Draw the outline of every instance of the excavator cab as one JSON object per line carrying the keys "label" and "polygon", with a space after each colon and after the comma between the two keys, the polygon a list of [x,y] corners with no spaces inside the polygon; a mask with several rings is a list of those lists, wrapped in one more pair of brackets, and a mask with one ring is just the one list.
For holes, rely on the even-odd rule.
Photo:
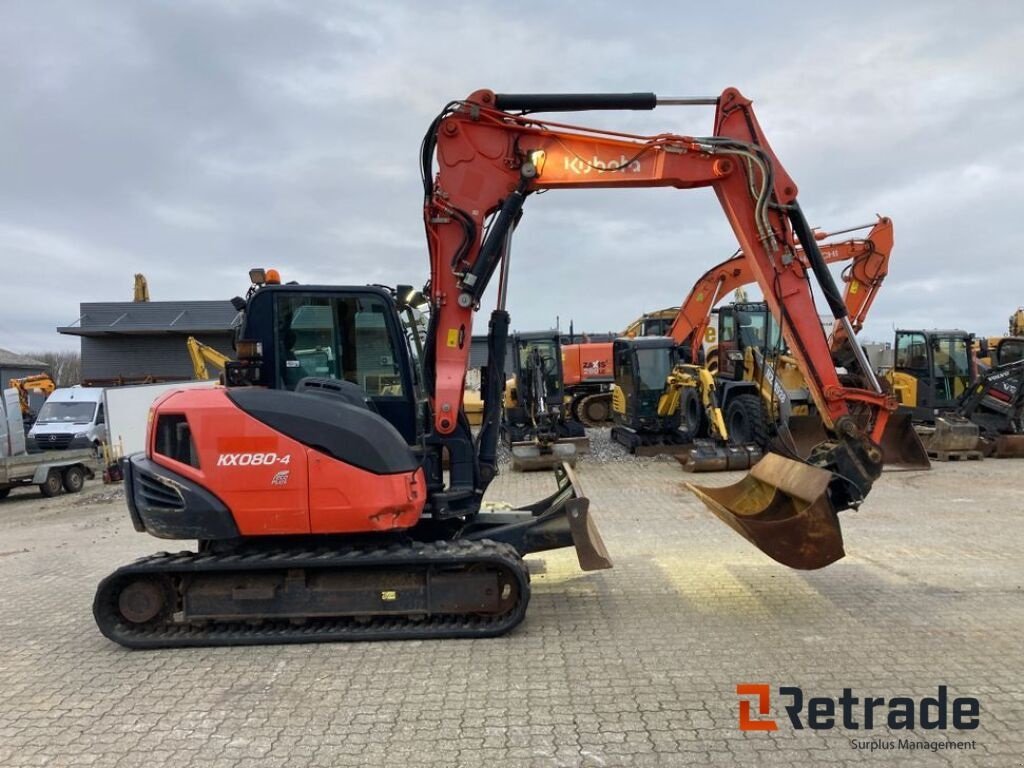
{"label": "excavator cab", "polygon": [[940,411],[952,409],[977,375],[976,367],[971,352],[974,337],[963,330],[896,330],[894,367],[887,377],[904,411],[909,412],[916,421],[932,421]]}
{"label": "excavator cab", "polygon": [[671,337],[648,336],[616,339],[613,343],[613,366],[615,385],[612,400],[612,438],[635,454],[644,455],[672,451],[673,446],[684,447],[688,442],[687,435],[681,431],[681,415],[678,409],[663,409],[662,405],[667,379],[681,359],[679,347]]}
{"label": "excavator cab", "polygon": [[718,377],[731,379],[742,378],[744,357],[747,349],[758,350],[765,356],[774,356],[780,353],[783,346],[779,326],[773,319],[766,303],[762,302],[738,302],[720,307],[718,311]]}
{"label": "excavator cab", "polygon": [[228,363],[228,383],[258,384],[274,389],[295,390],[305,379],[322,379],[348,382],[361,390],[368,406],[394,426],[410,445],[415,445],[422,432],[418,396],[418,377],[393,295],[386,289],[375,286],[345,287],[267,284],[250,296],[237,332],[238,363]]}

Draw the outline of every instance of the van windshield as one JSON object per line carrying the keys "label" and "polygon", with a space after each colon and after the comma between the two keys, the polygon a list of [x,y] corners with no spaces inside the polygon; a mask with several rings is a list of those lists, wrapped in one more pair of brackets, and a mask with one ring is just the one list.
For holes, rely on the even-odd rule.
{"label": "van windshield", "polygon": [[97,403],[82,401],[66,401],[58,402],[48,401],[42,407],[37,418],[37,423],[91,423],[95,414]]}

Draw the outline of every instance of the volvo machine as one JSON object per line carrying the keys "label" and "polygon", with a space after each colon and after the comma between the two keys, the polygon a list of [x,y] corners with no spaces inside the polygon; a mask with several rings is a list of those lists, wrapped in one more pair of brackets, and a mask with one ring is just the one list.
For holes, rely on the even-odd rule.
{"label": "volvo machine", "polygon": [[893,368],[886,374],[886,378],[904,413],[922,426],[927,450],[936,457],[968,451],[978,451],[999,457],[1024,456],[1024,360],[1017,354],[1016,339],[1008,337],[1001,340],[992,352],[994,366],[980,366],[973,353],[974,336],[962,330],[902,330],[895,332]]}
{"label": "volvo machine", "polygon": [[[813,300],[809,277],[815,277],[839,325],[854,334],[846,308],[797,201],[797,186],[772,152],[748,100],[731,87],[713,99],[660,99],[653,94],[499,94],[484,89],[447,105],[431,124],[422,144],[423,209],[430,261],[430,315],[421,368],[412,361],[394,295],[380,288],[264,285],[248,297],[225,387],[174,391],[153,404],[146,451],[128,459],[125,482],[134,527],[161,538],[198,540],[195,551],[154,555],[119,568],[99,583],[93,613],[102,632],[117,643],[136,648],[368,639],[483,637],[504,634],[523,620],[531,592],[525,554],[573,546],[584,571],[612,565],[572,470],[562,464],[550,497],[516,509],[491,509],[483,501],[496,472],[509,318],[506,308],[512,234],[534,192],[564,189],[658,187],[713,190],[812,394],[829,434],[805,461],[769,454],[739,483],[723,488],[688,487],[724,522],[776,560],[793,568],[822,568],[844,556],[839,514],[862,505],[883,466],[880,440],[897,403],[881,387],[857,348],[863,379],[840,381]],[[539,120],[532,112],[645,109],[673,103],[715,107],[714,129],[705,138],[663,133],[645,136]],[[482,428],[474,436],[461,407],[475,313],[491,283],[497,283],[495,308],[490,316]]]}

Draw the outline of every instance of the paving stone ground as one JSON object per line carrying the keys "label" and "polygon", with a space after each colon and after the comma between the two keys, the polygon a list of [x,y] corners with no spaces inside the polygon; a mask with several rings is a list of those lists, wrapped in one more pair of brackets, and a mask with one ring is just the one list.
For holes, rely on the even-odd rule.
{"label": "paving stone ground", "polygon": [[[83,495],[46,500],[21,490],[0,504],[0,766],[204,766],[510,766],[841,765],[856,764],[1020,766],[1024,763],[1024,498],[1020,462],[989,460],[979,463],[938,465],[931,473],[886,473],[860,512],[843,514],[848,558],[820,572],[793,572],[770,561],[720,523],[682,487],[689,477],[673,461],[583,463],[580,473],[615,563],[614,570],[582,575],[569,552],[533,559],[533,598],[525,625],[501,639],[129,652],[102,638],[91,620],[91,596],[98,580],[117,565],[167,545],[133,531],[118,491],[93,484]],[[850,739],[896,739],[896,731],[794,731],[776,700],[777,732],[740,733],[735,685],[741,681],[800,686],[810,695],[839,695],[845,686],[870,696],[933,695],[938,685],[981,699],[981,727],[962,736],[917,730],[914,741],[974,740],[974,751],[869,751],[851,748]],[[540,496],[550,477],[505,473],[496,482],[490,497],[521,503]],[[739,475],[702,476],[710,485],[734,481]]]}

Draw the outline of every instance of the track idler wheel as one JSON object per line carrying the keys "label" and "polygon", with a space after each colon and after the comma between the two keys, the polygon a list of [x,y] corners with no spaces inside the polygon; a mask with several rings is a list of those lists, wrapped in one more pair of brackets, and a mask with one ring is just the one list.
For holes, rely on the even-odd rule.
{"label": "track idler wheel", "polygon": [[827,493],[833,474],[826,470],[769,453],[738,483],[723,487],[704,487],[687,483],[687,488],[695,493],[716,516],[770,557],[783,564],[796,569],[807,570],[822,568],[842,558],[845,554],[840,525]]}
{"label": "track idler wheel", "polygon": [[611,393],[599,393],[582,398],[577,409],[578,421],[587,426],[594,427],[605,426],[611,419],[611,408],[612,400]]}

